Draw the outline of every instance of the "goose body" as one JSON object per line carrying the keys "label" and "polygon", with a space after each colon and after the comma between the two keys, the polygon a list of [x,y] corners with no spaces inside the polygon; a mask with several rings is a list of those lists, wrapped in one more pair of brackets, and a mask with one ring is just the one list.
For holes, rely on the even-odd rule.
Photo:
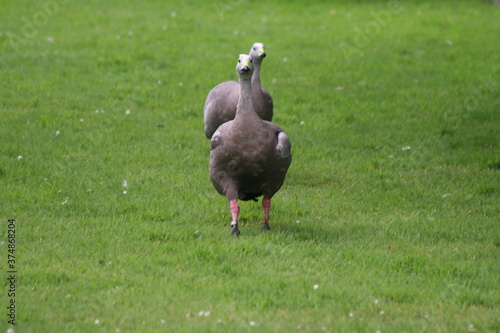
{"label": "goose body", "polygon": [[[204,129],[206,136],[210,139],[220,125],[235,118],[236,112],[236,107],[238,102],[240,90],[238,82],[234,81],[228,81],[219,84],[210,91],[205,102],[204,109]],[[263,43],[255,43],[252,47],[249,54],[252,58],[254,68],[251,82],[252,94],[252,99],[255,110],[261,119],[271,121],[273,116],[273,102],[269,93],[261,87],[260,74],[260,67],[263,59],[266,55]]]}
{"label": "goose body", "polygon": [[240,91],[235,118],[219,126],[211,139],[210,166],[210,178],[214,187],[219,194],[226,196],[230,204],[232,218],[233,234],[239,235],[237,221],[239,210],[237,200],[251,200],[263,195],[262,203],[264,210],[263,230],[268,230],[269,212],[271,199],[282,186],[292,158],[291,151],[291,144],[287,136],[280,127],[268,121],[262,120],[256,112],[253,105],[251,85],[252,59],[249,55],[240,55],[237,67]]}

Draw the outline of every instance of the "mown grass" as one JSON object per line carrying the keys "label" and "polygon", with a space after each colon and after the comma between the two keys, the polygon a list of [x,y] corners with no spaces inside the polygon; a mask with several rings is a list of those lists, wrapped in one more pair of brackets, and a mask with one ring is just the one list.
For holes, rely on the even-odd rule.
{"label": "mown grass", "polygon": [[[401,9],[376,30],[374,14],[388,10],[389,1],[272,2],[130,1],[61,2],[24,38],[22,28],[47,6],[48,1],[17,1],[3,4],[0,14],[1,85],[0,90],[0,218],[17,220],[17,332],[153,332],[157,331],[194,332],[320,332],[497,332],[499,328],[499,118],[498,79],[500,72],[498,38],[500,10],[488,1],[399,1]],[[269,233],[260,233],[261,205],[242,202],[240,239],[230,237],[228,203],[212,189],[208,176],[209,143],[203,135],[202,108],[207,92],[220,81],[235,79],[235,59],[257,41],[265,43],[268,55],[262,67],[262,82],[275,101],[275,122],[286,130],[293,143],[294,158],[285,185],[273,201]],[[2,251],[7,255],[6,232],[1,232]],[[7,282],[3,281],[2,302],[6,307]],[[367,37],[361,46],[359,32],[364,31]],[[0,329],[10,328],[3,316]],[[346,54],[345,44],[356,49]]]}

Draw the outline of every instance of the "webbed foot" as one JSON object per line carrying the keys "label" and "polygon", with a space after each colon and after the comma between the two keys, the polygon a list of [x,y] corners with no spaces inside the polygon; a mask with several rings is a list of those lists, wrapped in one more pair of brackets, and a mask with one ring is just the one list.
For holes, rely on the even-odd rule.
{"label": "webbed foot", "polygon": [[268,224],[269,223],[265,223],[264,221],[262,222],[263,226],[261,230],[262,231],[266,231],[271,230]]}
{"label": "webbed foot", "polygon": [[239,232],[238,226],[236,221],[233,221],[231,224],[232,228],[231,235],[237,236],[237,238],[240,234],[240,230]]}
{"label": "webbed foot", "polygon": [[237,238],[240,234],[240,232],[238,228],[237,227],[236,225],[235,228],[234,226],[231,232],[231,235],[237,236]]}

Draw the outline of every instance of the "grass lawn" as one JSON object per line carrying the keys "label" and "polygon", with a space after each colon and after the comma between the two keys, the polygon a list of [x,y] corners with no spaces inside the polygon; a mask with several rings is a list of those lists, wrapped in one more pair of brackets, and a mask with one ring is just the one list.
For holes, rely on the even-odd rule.
{"label": "grass lawn", "polygon": [[[12,328],[20,332],[500,332],[500,96],[500,8],[486,0],[274,1],[142,1],[0,0],[0,200],[2,277],[0,333]],[[273,121],[284,129],[292,141],[293,159],[285,184],[273,199],[269,233],[260,233],[261,204],[241,202],[240,238],[231,237],[229,204],[213,189],[208,176],[209,143],[203,132],[203,105],[210,88],[223,81],[236,79],[235,66],[239,53],[246,53],[254,42],[264,42],[268,54],[261,69],[262,84],[274,98],[275,114]],[[10,284],[8,270],[8,219],[15,219],[15,284]],[[8,323],[9,301],[15,300],[15,327]],[[15,297],[7,296],[14,286]]]}

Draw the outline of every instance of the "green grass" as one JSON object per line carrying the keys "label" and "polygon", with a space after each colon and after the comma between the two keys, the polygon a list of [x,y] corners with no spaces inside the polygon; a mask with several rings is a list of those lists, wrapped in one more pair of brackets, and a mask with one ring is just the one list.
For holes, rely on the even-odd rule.
{"label": "green grass", "polygon": [[[44,11],[50,1],[3,1],[0,17],[0,195],[2,286],[0,331],[7,331],[7,219],[16,219],[17,332],[430,332],[498,332],[500,328],[500,226],[499,129],[500,9],[488,1],[401,1],[396,14],[387,12],[389,1],[218,1],[107,1],[61,1]],[[275,101],[275,120],[292,140],[294,157],[284,186],[273,200],[269,233],[260,233],[261,204],[241,203],[241,238],[231,238],[229,204],[212,187],[208,175],[209,141],[204,137],[202,110],[206,95],[215,84],[235,78],[236,58],[257,41],[265,43],[268,56],[262,67],[262,82]],[[377,29],[374,13],[390,15]],[[36,19],[37,26],[24,26]]]}

